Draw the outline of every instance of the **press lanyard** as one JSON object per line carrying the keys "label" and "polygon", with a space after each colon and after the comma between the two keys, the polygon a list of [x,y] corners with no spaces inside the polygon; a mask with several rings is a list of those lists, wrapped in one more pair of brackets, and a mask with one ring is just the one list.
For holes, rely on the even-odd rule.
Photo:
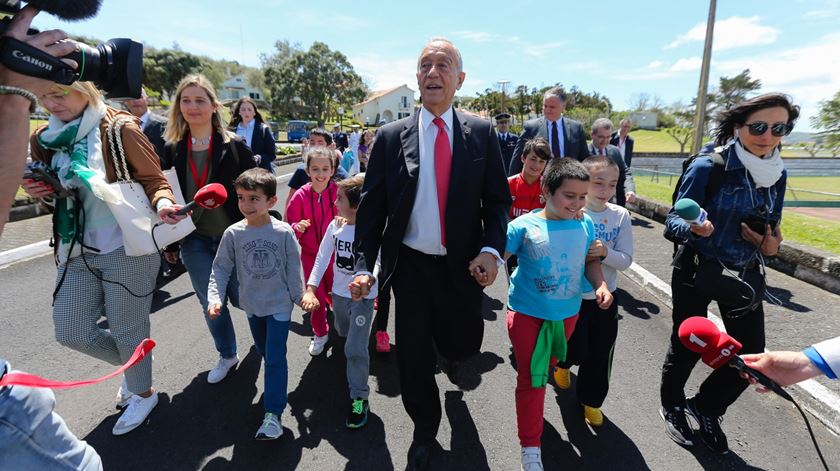
{"label": "press lanyard", "polygon": [[192,141],[191,136],[187,139],[188,152],[188,159],[192,175],[196,186],[196,190],[203,188],[207,182],[212,154],[212,136],[211,134],[207,150],[207,158],[203,173],[203,174],[199,180],[197,169],[192,156]]}

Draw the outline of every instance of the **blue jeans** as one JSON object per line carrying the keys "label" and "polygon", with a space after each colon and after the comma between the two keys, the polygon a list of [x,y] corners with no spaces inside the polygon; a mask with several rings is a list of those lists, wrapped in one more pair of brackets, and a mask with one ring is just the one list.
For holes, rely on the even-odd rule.
{"label": "blue jeans", "polygon": [[[182,241],[180,255],[190,277],[193,287],[202,307],[202,315],[214,340],[216,349],[222,358],[232,358],[236,356],[237,346],[235,332],[228,307],[224,301],[220,316],[213,320],[207,316],[208,303],[207,294],[212,265],[222,236],[209,237],[193,232]],[[227,297],[234,306],[239,307],[238,281],[234,270],[227,288]]]}
{"label": "blue jeans", "polygon": [[[70,431],[61,417],[54,412],[55,400],[52,390],[17,386],[0,388],[0,466],[4,469],[19,469],[101,471],[102,465],[100,457],[92,447],[79,439]],[[4,360],[0,359],[0,375],[8,365]]]}
{"label": "blue jeans", "polygon": [[286,355],[290,321],[280,321],[270,315],[262,317],[248,314],[248,320],[257,350],[262,355],[264,364],[264,411],[281,416],[287,404],[288,366]]}

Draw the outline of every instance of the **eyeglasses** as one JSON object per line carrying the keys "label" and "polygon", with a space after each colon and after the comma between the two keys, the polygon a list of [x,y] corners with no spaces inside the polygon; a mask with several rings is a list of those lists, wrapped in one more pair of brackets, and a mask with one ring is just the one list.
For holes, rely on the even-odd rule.
{"label": "eyeglasses", "polygon": [[754,136],[761,136],[769,129],[771,130],[771,134],[776,137],[781,137],[790,134],[793,128],[793,124],[785,122],[779,122],[769,125],[767,122],[759,121],[743,125],[748,128],[750,134]]}

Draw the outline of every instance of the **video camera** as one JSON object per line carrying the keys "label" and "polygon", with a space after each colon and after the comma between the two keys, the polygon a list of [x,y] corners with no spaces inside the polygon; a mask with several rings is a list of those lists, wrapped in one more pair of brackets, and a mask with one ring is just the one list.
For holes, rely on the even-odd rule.
{"label": "video camera", "polygon": [[[0,14],[5,13],[12,15],[0,20],[0,61],[4,66],[21,74],[48,80],[61,84],[68,85],[76,81],[91,81],[111,99],[128,98],[140,98],[141,92],[143,44],[126,38],[111,39],[94,47],[76,42],[78,50],[64,57],[76,61],[79,67],[74,70],[59,58],[11,37],[2,36],[13,15],[21,9],[21,0],[0,0]],[[64,20],[75,20],[93,17],[98,11],[101,0],[27,0],[29,5],[52,14]],[[30,29],[27,34],[37,34],[38,30]]]}

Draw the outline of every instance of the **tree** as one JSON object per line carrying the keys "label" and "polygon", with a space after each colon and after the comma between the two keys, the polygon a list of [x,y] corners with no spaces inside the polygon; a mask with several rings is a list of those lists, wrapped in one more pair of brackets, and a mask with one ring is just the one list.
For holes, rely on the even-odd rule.
{"label": "tree", "polygon": [[714,94],[714,101],[717,110],[726,110],[746,99],[750,92],[756,91],[761,88],[761,83],[759,79],[752,80],[750,76],[750,70],[746,69],[737,75],[732,77],[721,77],[719,85]]}
{"label": "tree", "polygon": [[814,158],[819,152],[822,148],[821,144],[817,142],[808,142],[806,143],[804,142],[799,144],[800,148],[808,153],[810,157]]}
{"label": "tree", "polygon": [[516,115],[518,122],[523,123],[523,116],[528,115],[531,110],[530,98],[528,88],[526,85],[518,85],[515,90],[512,98],[513,112]]}
{"label": "tree", "polygon": [[685,147],[693,142],[694,132],[694,128],[686,126],[678,126],[665,129],[666,134],[672,137],[680,146],[680,152],[681,154],[685,153]]}
{"label": "tree", "polygon": [[285,60],[281,57],[279,63],[272,63],[265,68],[266,83],[270,91],[272,110],[275,114],[317,120],[322,125],[338,106],[349,106],[364,99],[368,91],[366,86],[345,56],[340,52],[330,50],[326,43],[314,42],[307,52],[293,51]]}
{"label": "tree", "polygon": [[836,150],[840,145],[840,90],[830,99],[820,101],[818,114],[811,118],[812,125],[816,128],[822,130],[819,134],[824,140],[827,148],[831,151],[833,156],[836,156]]}
{"label": "tree", "polygon": [[204,64],[201,58],[186,52],[173,50],[162,50],[148,49],[144,52],[143,63],[143,82],[145,86],[152,90],[160,92],[169,98],[175,91],[179,82],[188,74],[200,71]]}

